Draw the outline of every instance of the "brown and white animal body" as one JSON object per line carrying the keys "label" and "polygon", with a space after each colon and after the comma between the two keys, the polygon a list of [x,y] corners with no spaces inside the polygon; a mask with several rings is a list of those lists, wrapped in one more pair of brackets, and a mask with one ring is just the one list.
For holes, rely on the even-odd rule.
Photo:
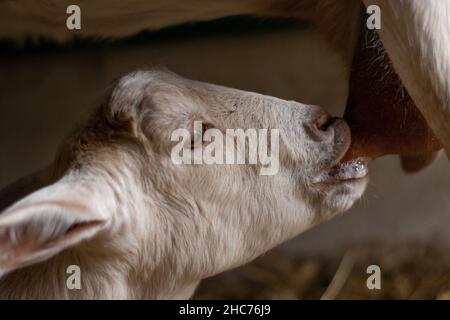
{"label": "brown and white animal body", "polygon": [[[200,280],[249,261],[273,247],[297,235],[303,231],[348,209],[362,194],[367,183],[367,172],[355,171],[352,166],[335,167],[350,146],[349,128],[344,121],[331,118],[318,107],[185,79],[166,71],[140,71],[125,76],[118,82],[109,98],[85,126],[76,132],[62,145],[49,185],[18,201],[0,214],[0,298],[189,298]],[[201,121],[223,132],[229,128],[276,128],[280,130],[279,173],[261,177],[258,164],[234,165],[183,165],[175,164],[170,157],[174,143],[170,140],[171,132],[182,127],[191,130],[193,121]],[[67,290],[65,270],[71,265],[79,266],[82,273],[82,290]],[[185,148],[207,148],[190,144]]]}
{"label": "brown and white animal body", "polygon": [[[0,3],[0,38],[8,38],[18,42],[28,37],[34,38],[45,37],[62,42],[70,41],[74,36],[115,39],[131,35],[143,30],[155,30],[185,22],[210,20],[226,16],[247,14],[261,16],[297,18],[311,22],[330,44],[330,49],[340,53],[350,68],[361,29],[363,16],[362,0],[200,0],[196,1],[162,0],[147,1],[143,0],[93,0],[63,1],[7,0]],[[378,71],[372,67],[370,72],[378,74],[380,82],[384,79],[383,74],[393,67],[401,82],[392,82],[389,88],[378,88],[370,74],[350,83],[365,82],[383,97],[383,89],[389,92],[402,92],[404,84],[408,100],[392,96],[372,102],[384,114],[397,108],[411,109],[417,107],[421,112],[409,123],[402,123],[402,128],[398,125],[399,121],[387,122],[382,126],[374,126],[373,134],[388,139],[371,141],[370,157],[377,143],[382,144],[375,154],[401,153],[411,157],[413,152],[420,157],[439,148],[432,142],[427,142],[429,135],[423,134],[426,138],[414,145],[404,143],[395,136],[407,137],[408,132],[417,132],[409,139],[415,139],[427,123],[449,155],[450,147],[450,71],[450,2],[446,0],[363,0],[366,6],[375,4],[381,8],[380,55],[386,50],[390,59],[387,70],[383,61],[374,57],[373,64],[378,67]],[[82,28],[74,31],[66,29],[66,8],[72,4],[80,5],[82,16]],[[368,117],[361,117],[363,123],[349,124],[353,127],[368,127],[374,124]],[[389,139],[400,143],[386,145]],[[366,109],[370,107],[363,105],[355,108]],[[410,95],[414,103],[407,103]],[[405,132],[404,127],[411,128]],[[410,146],[406,151],[404,145]],[[364,102],[364,98],[358,100]]]}

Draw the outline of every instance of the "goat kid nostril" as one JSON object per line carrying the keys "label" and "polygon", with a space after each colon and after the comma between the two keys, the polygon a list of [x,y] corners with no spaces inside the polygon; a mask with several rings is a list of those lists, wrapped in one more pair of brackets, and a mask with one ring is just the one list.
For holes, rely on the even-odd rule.
{"label": "goat kid nostril", "polygon": [[320,131],[327,131],[331,124],[335,121],[334,120],[336,119],[326,112],[325,112],[320,116],[318,117],[314,123],[314,128]]}

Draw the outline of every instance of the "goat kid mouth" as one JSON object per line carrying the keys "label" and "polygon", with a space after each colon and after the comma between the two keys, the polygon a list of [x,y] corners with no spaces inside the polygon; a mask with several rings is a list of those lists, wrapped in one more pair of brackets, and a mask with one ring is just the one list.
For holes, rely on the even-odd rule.
{"label": "goat kid mouth", "polygon": [[353,182],[365,178],[368,173],[368,164],[369,158],[361,157],[347,160],[343,162],[341,161],[344,157],[349,149],[351,144],[351,136],[350,129],[345,120],[338,118],[332,118],[329,127],[333,127],[334,135],[335,154],[333,158],[325,163],[320,169],[313,182],[315,184],[336,184],[346,182]]}

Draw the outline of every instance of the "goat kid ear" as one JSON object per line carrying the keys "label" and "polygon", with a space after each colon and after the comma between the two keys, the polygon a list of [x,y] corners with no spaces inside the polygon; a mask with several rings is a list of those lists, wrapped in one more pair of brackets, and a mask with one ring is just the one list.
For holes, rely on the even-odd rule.
{"label": "goat kid ear", "polygon": [[55,255],[64,249],[77,244],[96,235],[106,227],[108,219],[104,214],[106,212],[103,204],[96,208],[92,203],[93,190],[89,189],[89,184],[81,183],[75,179],[63,179],[54,184],[39,190],[19,201],[0,214],[0,277],[9,271],[45,260]]}

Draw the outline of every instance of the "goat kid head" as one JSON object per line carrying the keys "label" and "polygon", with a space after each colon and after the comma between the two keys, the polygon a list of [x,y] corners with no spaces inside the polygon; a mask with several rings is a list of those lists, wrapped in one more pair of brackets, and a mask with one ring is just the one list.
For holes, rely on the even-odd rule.
{"label": "goat kid head", "polygon": [[[332,118],[318,107],[185,79],[167,71],[138,71],[124,77],[117,82],[106,103],[96,111],[87,124],[73,133],[63,144],[55,161],[53,182],[12,205],[0,215],[0,271],[5,277],[0,281],[33,282],[30,277],[38,278],[48,273],[48,268],[66,268],[68,264],[80,264],[84,272],[82,293],[66,292],[63,274],[49,276],[63,278],[54,282],[64,297],[105,297],[164,298],[178,296],[180,292],[204,278],[245,263],[316,224],[348,209],[362,194],[367,183],[365,168],[355,168],[352,163],[338,164],[350,144],[349,129],[342,120]],[[201,121],[204,128],[215,129],[226,135],[227,129],[279,129],[279,171],[272,175],[260,175],[262,164],[175,164],[171,156],[174,147],[181,145],[170,137],[180,127],[192,131],[194,121]],[[180,149],[207,148],[208,142],[197,145],[195,141]],[[114,295],[106,293],[108,288],[114,291]]]}

